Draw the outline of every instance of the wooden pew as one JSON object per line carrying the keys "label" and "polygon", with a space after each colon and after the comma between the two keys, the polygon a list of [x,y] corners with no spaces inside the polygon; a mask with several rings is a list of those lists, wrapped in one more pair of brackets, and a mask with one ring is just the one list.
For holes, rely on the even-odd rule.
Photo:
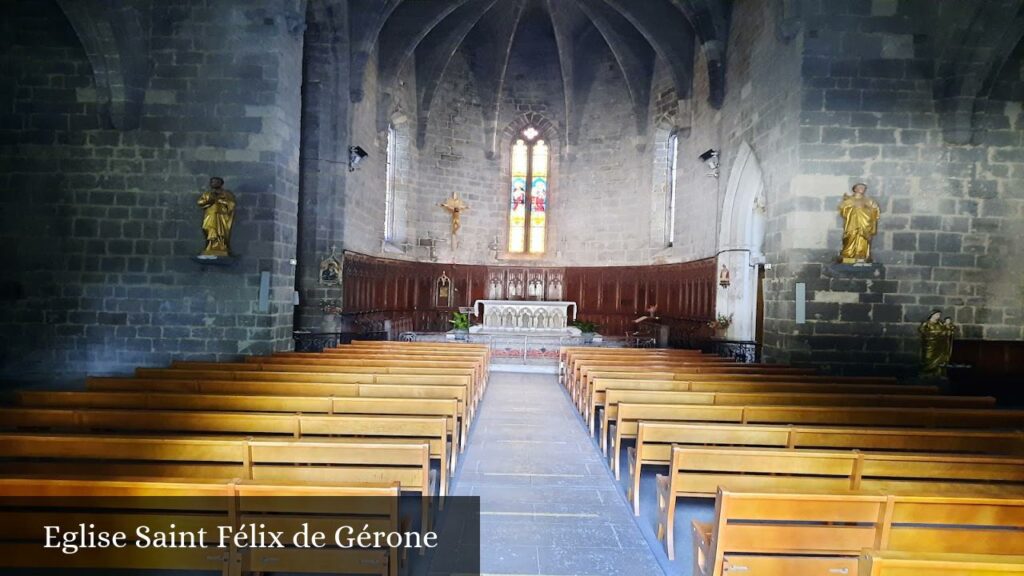
{"label": "wooden pew", "polygon": [[447,495],[449,474],[446,419],[438,417],[326,415],[180,411],[91,409],[0,408],[0,429],[12,431],[85,432],[120,433],[200,434],[232,436],[282,437],[330,442],[367,443],[428,443],[431,457],[440,463],[440,495]]}
{"label": "wooden pew", "polygon": [[91,391],[158,391],[205,394],[221,394],[295,396],[310,396],[451,399],[458,400],[460,418],[469,419],[466,405],[467,387],[460,385],[436,384],[430,385],[399,381],[392,384],[331,383],[311,382],[272,382],[262,381],[186,379],[182,380],[164,379],[144,379],[113,377],[88,377],[87,389]]}
{"label": "wooden pew", "polygon": [[[397,505],[399,490],[398,485],[324,486],[291,486],[272,483],[241,481],[228,482],[204,480],[133,479],[129,480],[88,479],[0,478],[0,503],[6,518],[20,520],[0,525],[0,566],[17,569],[165,570],[170,569],[218,572],[224,576],[258,572],[268,565],[287,573],[324,573],[330,570],[362,575],[397,576],[399,568],[398,550],[359,548],[349,550],[329,549],[216,549],[188,548],[144,550],[131,546],[111,555],[110,550],[82,549],[72,556],[54,550],[44,553],[42,527],[51,524],[58,513],[62,525],[90,524],[128,532],[134,538],[134,527],[141,525],[205,528],[209,535],[218,535],[218,526],[239,526],[247,522],[267,523],[269,529],[296,529],[299,522],[310,522],[313,527],[350,526],[357,532],[367,525],[370,530],[395,531],[400,529]],[[302,509],[301,498],[330,499],[330,509],[314,515]],[[75,512],[67,509],[69,499],[77,505]]]}
{"label": "wooden pew", "polygon": [[821,384],[831,384],[845,386],[863,385],[868,386],[896,386],[908,389],[907,394],[915,393],[924,394],[937,392],[937,386],[903,385],[890,378],[835,376],[812,374],[788,374],[766,373],[756,374],[704,373],[668,368],[651,368],[641,369],[635,366],[630,368],[618,367],[604,367],[584,368],[581,372],[579,387],[589,394],[598,379],[613,379],[635,381],[647,380],[656,381],[681,381],[714,383],[721,382],[766,382]]}
{"label": "wooden pew", "polygon": [[[787,381],[800,381],[796,376],[814,376],[813,371],[809,369],[780,366],[747,364],[743,363],[722,363],[692,362],[690,363],[677,363],[645,364],[644,368],[654,371],[665,372],[665,371],[687,375],[692,378],[699,378],[706,375],[726,375],[728,380],[743,378],[749,379],[763,375],[788,376]],[[581,408],[589,394],[589,390],[592,385],[591,378],[587,377],[590,372],[597,371],[612,367],[611,365],[593,365],[589,364],[580,367],[570,386],[570,394]],[[636,370],[636,365],[628,367],[632,370]]]}
{"label": "wooden pew", "polygon": [[757,425],[693,424],[641,421],[639,425],[636,446],[627,449],[628,468],[631,480],[628,495],[634,506],[634,514],[639,515],[639,497],[640,481],[644,466],[667,466],[671,463],[672,446],[775,448],[802,449],[853,449],[887,452],[1002,455],[1024,457],[1024,432],[967,431],[951,429],[929,430],[912,430],[893,428],[839,428]]}
{"label": "wooden pew", "polygon": [[760,377],[750,377],[740,381],[656,380],[638,379],[597,378],[592,380],[585,416],[593,431],[593,424],[597,409],[605,405],[606,389],[693,392],[794,392],[846,394],[870,394],[921,395],[937,393],[937,387],[929,386],[896,385],[880,384],[850,384],[830,382],[826,379],[821,382],[789,381],[781,379],[762,381]]}
{"label": "wooden pew", "polygon": [[853,451],[828,451],[726,448],[705,448],[674,446],[668,475],[657,475],[658,535],[665,540],[670,559],[675,557],[671,545],[676,503],[680,497],[714,497],[719,489],[730,491],[795,492],[850,492],[863,491],[910,495],[931,494],[967,494],[1024,498],[1024,458],[912,453],[884,454]]}
{"label": "wooden pew", "polygon": [[365,398],[358,397],[345,398],[302,396],[195,394],[143,392],[19,391],[15,393],[14,400],[18,406],[45,408],[107,408],[153,410],[312,413],[356,415],[418,416],[438,416],[446,418],[452,446],[449,470],[454,473],[464,434],[459,425],[458,400],[422,399]]}
{"label": "wooden pew", "polygon": [[[890,550],[918,553],[947,553],[1020,555],[1024,549],[1024,538],[1015,537],[1024,526],[1024,500],[1015,498],[930,497],[840,493],[747,493],[723,489],[718,492],[714,520],[710,523],[693,522],[694,576],[723,576],[727,565],[732,571],[756,574],[852,574],[857,572],[857,558],[864,549]],[[915,576],[931,573],[918,571]]]}
{"label": "wooden pew", "polygon": [[[282,381],[276,376],[254,375],[258,380],[233,379],[223,380],[196,378],[173,379],[169,378],[89,377],[85,380],[87,389],[93,391],[158,391],[198,393],[357,397],[458,399],[460,408],[460,415],[470,420],[468,405],[468,385],[442,377],[428,376],[376,375],[352,375],[343,382],[320,382],[303,375],[296,381]],[[324,378],[329,381],[339,378]]]}
{"label": "wooden pew", "polygon": [[471,412],[478,402],[482,391],[474,368],[422,367],[379,365],[380,363],[361,362],[348,363],[342,366],[328,365],[313,363],[291,364],[239,363],[215,363],[195,362],[188,364],[177,364],[171,368],[137,368],[134,375],[141,378],[160,378],[257,379],[283,381],[307,381],[350,382],[361,374],[381,374],[415,376],[420,378],[432,376],[455,379],[463,377],[470,391]]}
{"label": "wooden pew", "polygon": [[[640,380],[675,380],[697,382],[776,382],[801,383],[828,383],[840,385],[867,384],[895,385],[894,381],[887,379],[874,380],[855,377],[835,377],[806,373],[794,373],[777,371],[760,371],[750,368],[727,369],[719,367],[696,369],[689,367],[649,367],[656,372],[637,372],[634,366],[627,372],[613,372],[600,367],[596,369],[584,367],[575,390],[571,392],[577,400],[582,414],[593,387],[595,380],[601,378]],[[749,367],[754,365],[740,365]]]}
{"label": "wooden pew", "polygon": [[564,358],[560,357],[560,374],[562,383],[571,389],[574,381],[582,367],[586,365],[630,365],[634,367],[654,364],[680,362],[701,363],[731,363],[735,361],[713,354],[706,354],[693,350],[680,350],[676,349],[643,351],[635,353],[614,353],[591,350],[590,351],[564,352]]}
{"label": "wooden pew", "polygon": [[640,365],[643,369],[660,372],[669,371],[695,375],[712,374],[753,375],[768,374],[794,376],[799,375],[805,376],[814,375],[813,369],[773,365],[724,362],[717,358],[713,360],[709,359],[656,362],[630,363],[623,364],[619,361],[597,361],[578,364],[576,370],[568,377],[568,390],[576,402],[587,397],[589,380],[586,375],[590,372],[618,368],[625,368],[635,372]]}
{"label": "wooden pew", "polygon": [[229,481],[235,478],[265,482],[324,485],[385,484],[398,483],[402,491],[419,494],[422,500],[422,522],[428,526],[432,496],[438,487],[430,469],[429,445],[413,443],[390,444],[293,441],[274,441],[190,438],[27,434],[0,433],[0,475],[68,478],[107,477],[199,478]]}
{"label": "wooden pew", "polygon": [[[481,386],[486,382],[486,369],[481,360],[462,357],[412,356],[400,356],[384,353],[379,354],[369,353],[322,354],[293,352],[283,355],[247,357],[246,362],[252,364],[286,365],[311,364],[328,366],[377,365],[419,368],[424,367],[441,367],[464,368],[473,370],[474,377]],[[172,366],[188,367],[192,363],[176,362]]]}
{"label": "wooden pew", "polygon": [[[559,371],[563,384],[567,383],[565,378],[574,373],[579,363],[588,361],[615,360],[622,362],[642,363],[655,362],[674,359],[681,360],[689,359],[694,360],[706,359],[724,361],[722,357],[693,350],[680,349],[648,350],[642,351],[635,349],[574,349],[570,347],[561,347],[559,358]],[[634,350],[634,352],[623,352],[626,350]]]}
{"label": "wooden pew", "polygon": [[[419,386],[436,385],[461,386],[465,388],[466,412],[467,420],[471,423],[475,412],[474,408],[477,400],[470,374],[449,374],[441,373],[421,375],[396,373],[400,370],[415,370],[397,368],[347,367],[344,372],[335,372],[328,370],[308,372],[280,372],[257,369],[236,371],[232,370],[195,370],[152,368],[138,368],[133,381],[148,381],[170,380],[178,382],[231,381],[247,382],[253,385],[254,390],[259,387],[254,383],[307,384],[380,384]],[[86,382],[93,382],[92,377]],[[431,369],[414,369],[424,371]]]}
{"label": "wooden pew", "polygon": [[344,350],[349,349],[358,350],[403,352],[429,352],[433,351],[442,352],[454,351],[475,353],[483,358],[485,368],[489,369],[491,357],[491,347],[487,344],[481,344],[449,341],[445,342],[365,341],[354,340],[348,344],[324,350],[329,353],[335,350]]}
{"label": "wooden pew", "polygon": [[785,406],[720,406],[641,404],[620,403],[618,409],[618,422],[610,428],[612,440],[609,447],[613,471],[619,468],[619,448],[624,440],[636,438],[640,421],[729,423],[738,424],[781,424],[835,426],[877,426],[893,428],[954,428],[992,430],[1024,430],[1024,411],[992,409],[986,410],[964,409]]}
{"label": "wooden pew", "polygon": [[578,362],[589,360],[612,360],[616,359],[628,362],[643,362],[654,359],[675,358],[679,359],[686,358],[698,359],[703,358],[721,358],[716,355],[704,353],[698,350],[682,349],[649,349],[643,350],[624,348],[561,347],[559,353],[559,359],[560,375],[570,375]]}
{"label": "wooden pew", "polygon": [[950,408],[976,409],[989,408],[995,406],[995,399],[990,397],[869,394],[837,394],[826,391],[813,393],[805,392],[778,392],[767,390],[759,392],[709,392],[630,390],[608,389],[606,393],[606,405],[602,415],[601,436],[601,447],[606,449],[608,427],[617,421],[619,403],[640,404],[662,404],[733,406],[737,405],[750,406],[760,405],[779,406],[810,406]]}
{"label": "wooden pew", "polygon": [[1024,556],[965,554],[946,554],[881,551],[867,551],[858,559],[859,576],[919,576],[925,574],[931,576],[1001,576],[1024,575]]}
{"label": "wooden pew", "polygon": [[339,346],[338,348],[347,347],[359,347],[357,346],[370,347],[414,348],[431,349],[429,348],[480,350],[489,353],[489,347],[485,344],[452,341],[440,342],[420,342],[368,340],[353,340],[348,344]]}

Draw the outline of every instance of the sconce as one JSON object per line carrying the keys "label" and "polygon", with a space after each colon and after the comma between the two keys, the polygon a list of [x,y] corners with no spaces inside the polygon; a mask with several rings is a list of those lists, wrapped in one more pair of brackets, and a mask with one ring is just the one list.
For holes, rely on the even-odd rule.
{"label": "sconce", "polygon": [[719,285],[723,288],[728,288],[731,283],[730,276],[730,272],[726,265],[722,264],[719,274]]}
{"label": "sconce", "polygon": [[349,171],[351,172],[355,170],[357,165],[365,158],[369,155],[365,150],[358,146],[349,146]]}
{"label": "sconce", "polygon": [[699,156],[699,159],[705,163],[710,170],[707,174],[708,177],[719,178],[720,173],[719,170],[720,163],[718,150],[713,149],[709,149]]}

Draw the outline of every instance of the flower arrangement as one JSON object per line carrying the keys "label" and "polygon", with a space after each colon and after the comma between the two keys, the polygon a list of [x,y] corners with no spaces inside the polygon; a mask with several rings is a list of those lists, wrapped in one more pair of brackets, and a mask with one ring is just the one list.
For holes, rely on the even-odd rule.
{"label": "flower arrangement", "polygon": [[716,319],[708,322],[707,325],[710,328],[716,330],[724,330],[728,328],[732,323],[733,315],[731,314],[727,316],[725,315],[718,315]]}
{"label": "flower arrangement", "polygon": [[341,314],[343,310],[340,304],[337,300],[329,299],[321,299],[319,305],[321,311],[325,314]]}

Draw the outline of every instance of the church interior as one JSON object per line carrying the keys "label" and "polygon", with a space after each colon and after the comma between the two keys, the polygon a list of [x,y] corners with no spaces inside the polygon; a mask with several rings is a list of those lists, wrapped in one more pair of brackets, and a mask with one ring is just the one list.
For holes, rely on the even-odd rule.
{"label": "church interior", "polygon": [[[0,284],[0,574],[693,575],[1024,576],[1024,123],[1024,0],[7,0],[0,3],[0,238],[7,254]],[[170,525],[168,545],[155,545],[141,523]]]}

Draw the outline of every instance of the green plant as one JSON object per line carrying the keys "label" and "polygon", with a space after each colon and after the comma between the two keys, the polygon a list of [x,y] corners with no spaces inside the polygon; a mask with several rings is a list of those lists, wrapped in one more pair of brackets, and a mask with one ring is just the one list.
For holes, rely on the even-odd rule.
{"label": "green plant", "polygon": [[600,327],[599,325],[593,322],[581,320],[577,320],[572,323],[572,326],[578,328],[581,332],[586,333],[596,333]]}
{"label": "green plant", "polygon": [[453,312],[452,317],[449,321],[452,325],[454,330],[459,330],[464,331],[469,329],[470,325],[470,319],[468,314],[460,312]]}

